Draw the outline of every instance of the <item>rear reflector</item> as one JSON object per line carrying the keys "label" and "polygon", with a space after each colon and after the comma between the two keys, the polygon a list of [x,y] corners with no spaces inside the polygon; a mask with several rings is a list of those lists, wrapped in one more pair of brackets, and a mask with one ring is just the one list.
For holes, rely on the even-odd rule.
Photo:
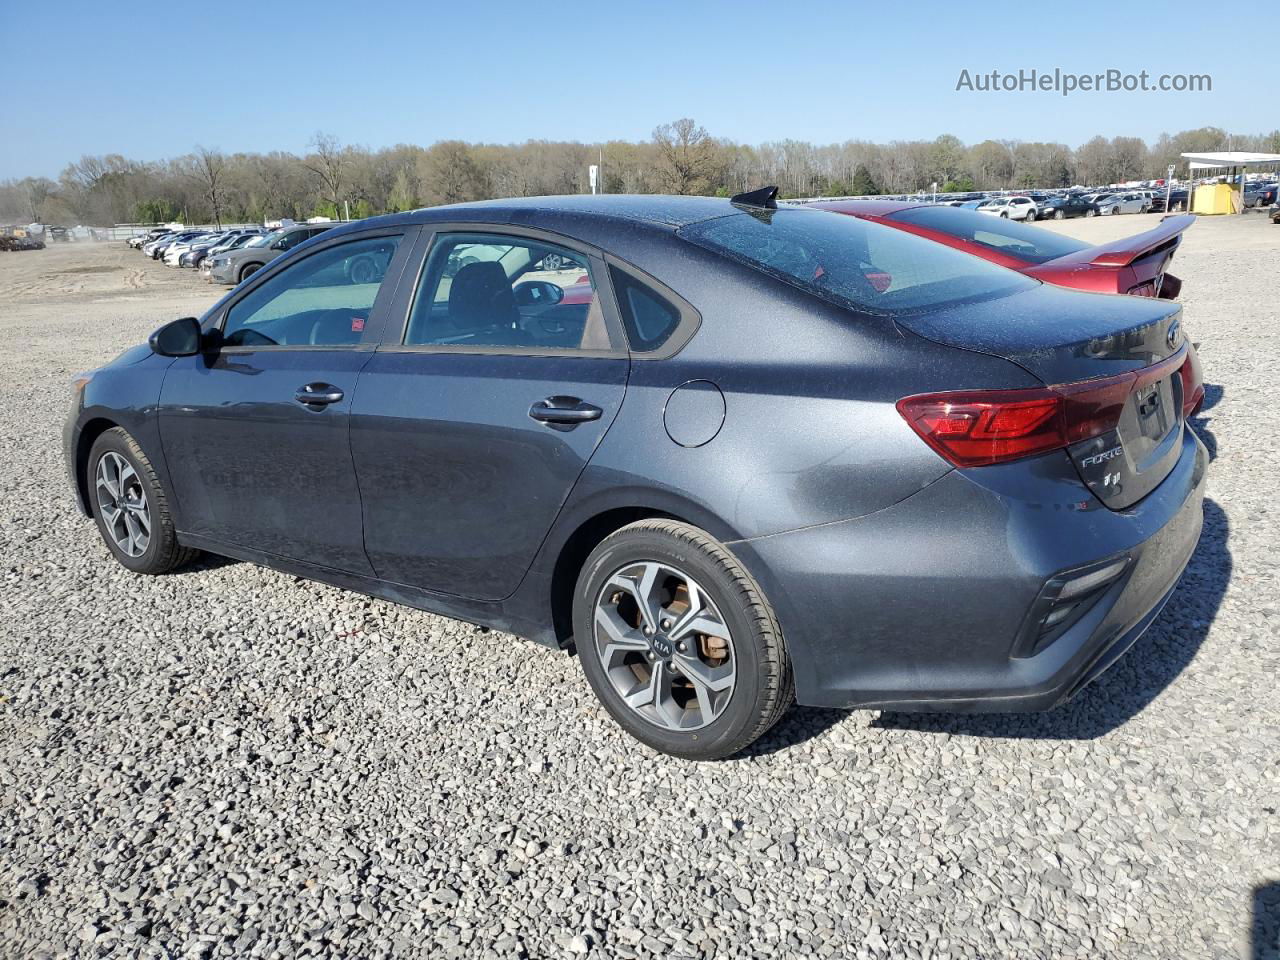
{"label": "rear reflector", "polygon": [[1144,369],[1113,377],[1040,388],[987,391],[956,391],[909,396],[897,402],[897,409],[914,431],[942,457],[957,467],[975,467],[1002,463],[1066,447],[1116,428],[1131,391],[1181,371],[1186,415],[1188,376],[1198,379],[1198,369],[1189,374],[1185,368],[1191,365],[1186,346],[1172,357]]}

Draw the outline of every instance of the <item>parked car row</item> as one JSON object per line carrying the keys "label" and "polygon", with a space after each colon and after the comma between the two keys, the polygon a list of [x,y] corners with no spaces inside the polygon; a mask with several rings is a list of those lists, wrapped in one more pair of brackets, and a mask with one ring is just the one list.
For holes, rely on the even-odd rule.
{"label": "parked car row", "polygon": [[217,231],[180,228],[156,228],[145,234],[127,240],[129,246],[139,249],[147,256],[174,267],[199,269],[201,276],[208,280],[226,284],[237,284],[287,250],[335,225],[331,222],[294,224],[272,231],[256,226],[240,227]]}
{"label": "parked car row", "polygon": [[24,232],[11,232],[0,229],[0,252],[14,252],[44,249],[45,245],[42,239],[28,235]]}
{"label": "parked car row", "polygon": [[[1184,187],[1162,188],[1140,187],[1136,188],[1056,191],[1029,191],[1022,193],[948,195],[937,202],[947,205],[979,210],[983,213],[1008,219],[1027,221],[1139,213],[1184,212],[1188,207],[1188,189]],[[1244,186],[1243,202],[1246,207],[1269,207],[1277,204],[1277,184],[1273,182],[1251,181]],[[920,202],[919,195],[878,198]]]}

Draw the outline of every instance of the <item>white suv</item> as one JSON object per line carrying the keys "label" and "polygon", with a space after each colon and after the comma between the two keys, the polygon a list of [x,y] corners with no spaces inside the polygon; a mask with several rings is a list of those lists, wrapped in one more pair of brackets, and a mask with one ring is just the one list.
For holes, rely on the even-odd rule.
{"label": "white suv", "polygon": [[986,201],[977,208],[978,212],[1008,219],[1023,220],[1031,223],[1037,219],[1037,206],[1034,201],[1027,197],[1016,196],[1012,197],[997,198]]}

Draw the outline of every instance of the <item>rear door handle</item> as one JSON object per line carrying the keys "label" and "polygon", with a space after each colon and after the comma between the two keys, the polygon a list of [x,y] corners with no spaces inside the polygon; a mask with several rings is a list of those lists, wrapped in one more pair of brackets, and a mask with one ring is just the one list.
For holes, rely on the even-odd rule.
{"label": "rear door handle", "polygon": [[602,416],[603,410],[599,407],[581,400],[577,397],[559,396],[552,396],[534,403],[529,410],[530,417],[541,422],[571,425],[597,420]]}
{"label": "rear door handle", "polygon": [[343,391],[337,387],[326,383],[309,383],[298,389],[295,394],[295,401],[311,407],[321,407],[341,401],[344,396]]}

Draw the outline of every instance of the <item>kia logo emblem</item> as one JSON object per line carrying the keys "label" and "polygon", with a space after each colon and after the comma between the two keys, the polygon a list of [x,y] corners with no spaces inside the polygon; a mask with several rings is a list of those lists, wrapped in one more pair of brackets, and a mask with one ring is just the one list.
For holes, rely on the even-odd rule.
{"label": "kia logo emblem", "polygon": [[665,658],[671,656],[672,648],[670,644],[666,639],[659,637],[654,637],[652,641],[652,645],[656,653]]}

